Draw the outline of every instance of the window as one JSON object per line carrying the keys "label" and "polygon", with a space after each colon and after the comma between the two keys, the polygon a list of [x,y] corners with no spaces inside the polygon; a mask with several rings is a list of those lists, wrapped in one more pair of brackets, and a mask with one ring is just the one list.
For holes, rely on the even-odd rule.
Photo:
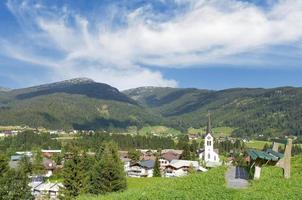
{"label": "window", "polygon": [[211,141],[207,141],[207,146],[211,146]]}
{"label": "window", "polygon": [[214,156],[214,160],[216,161],[216,156]]}
{"label": "window", "polygon": [[208,159],[210,159],[210,152],[208,155]]}

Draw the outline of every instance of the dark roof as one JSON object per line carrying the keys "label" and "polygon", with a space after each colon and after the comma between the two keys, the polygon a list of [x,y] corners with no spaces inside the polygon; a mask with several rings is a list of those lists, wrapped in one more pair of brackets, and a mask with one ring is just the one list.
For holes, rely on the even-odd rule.
{"label": "dark roof", "polygon": [[140,162],[136,163],[142,167],[150,169],[154,167],[155,161],[153,160],[141,160],[143,161],[138,161]]}
{"label": "dark roof", "polygon": [[180,155],[175,153],[171,151],[168,152],[163,154],[162,155],[161,157],[169,161],[169,162],[173,160],[178,160],[180,157]]}
{"label": "dark roof", "polygon": [[52,170],[56,168],[56,163],[53,161],[49,159],[47,159],[43,161],[43,165],[46,170]]}
{"label": "dark roof", "polygon": [[279,158],[273,155],[263,151],[253,150],[255,149],[251,149],[247,150],[248,155],[251,156],[252,159],[255,160],[258,158],[265,160],[271,161],[269,160],[275,161],[279,160]]}

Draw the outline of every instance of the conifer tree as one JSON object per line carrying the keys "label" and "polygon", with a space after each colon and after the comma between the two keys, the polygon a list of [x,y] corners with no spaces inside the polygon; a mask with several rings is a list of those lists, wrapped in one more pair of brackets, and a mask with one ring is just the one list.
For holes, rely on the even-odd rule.
{"label": "conifer tree", "polygon": [[28,184],[29,182],[29,171],[30,167],[26,166],[29,162],[26,162],[26,160],[22,160],[21,166],[25,167],[24,168],[24,169],[20,167],[16,170],[8,168],[8,164],[6,159],[2,156],[0,156],[0,168],[1,172],[0,177],[0,199],[8,200],[23,199],[29,200],[33,200],[34,198],[31,193],[31,189]]}
{"label": "conifer tree", "polygon": [[83,165],[83,161],[79,153],[79,150],[74,146],[72,147],[72,151],[71,153],[65,162],[63,172],[63,176],[64,180],[63,183],[64,187],[60,193],[61,199],[73,199],[79,195],[84,192],[85,186],[84,188],[85,182],[85,176],[86,176]]}
{"label": "conifer tree", "polygon": [[183,152],[181,158],[184,160],[191,160],[192,158],[190,150],[190,144],[188,143],[186,143],[183,149]]}
{"label": "conifer tree", "polygon": [[128,153],[130,160],[131,158],[131,162],[134,163],[138,162],[140,157],[140,152],[135,149],[131,149],[131,151],[130,149]]}
{"label": "conifer tree", "polygon": [[0,177],[4,175],[4,172],[5,174],[8,170],[9,169],[6,157],[4,155],[0,155]]}
{"label": "conifer tree", "polygon": [[98,159],[93,168],[91,181],[91,193],[96,194],[104,194],[110,192],[115,192],[120,191],[126,189],[127,185],[124,169],[122,162],[119,157],[117,147],[118,146],[111,142],[105,144],[99,160]]}
{"label": "conifer tree", "polygon": [[153,177],[161,177],[160,165],[159,158],[160,157],[156,156],[155,165],[154,163]]}

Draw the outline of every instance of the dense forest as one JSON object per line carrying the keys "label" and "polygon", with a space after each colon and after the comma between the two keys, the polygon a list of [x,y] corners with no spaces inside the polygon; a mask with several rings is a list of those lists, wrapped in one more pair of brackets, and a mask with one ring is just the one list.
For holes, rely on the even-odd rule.
{"label": "dense forest", "polygon": [[31,131],[26,131],[21,133],[16,136],[6,137],[2,140],[0,140],[0,151],[9,154],[13,154],[17,151],[36,151],[40,149],[58,149],[69,150],[69,144],[74,143],[83,151],[89,152],[87,151],[96,152],[103,143],[110,142],[114,142],[118,145],[120,150],[128,150],[136,148],[139,149],[160,149],[175,148],[175,141],[168,137],[148,136],[136,136],[116,134],[111,134],[107,133],[99,132],[88,134],[83,134],[79,135],[72,140],[62,141],[56,139],[57,135],[51,135],[47,133],[42,133],[38,134]]}
{"label": "dense forest", "polygon": [[153,111],[168,119],[168,125],[185,131],[189,127],[204,127],[207,122],[207,113],[210,111],[214,127],[228,126],[234,128],[233,134],[240,137],[261,135],[270,136],[297,135],[302,135],[302,88],[288,87],[269,89],[254,88],[256,89],[240,88],[216,91],[192,89],[164,88],[148,87],[134,89],[123,92]]}
{"label": "dense forest", "polygon": [[85,79],[74,79],[66,81],[22,89],[0,91],[0,125],[27,125],[33,127],[43,127],[51,129],[104,130],[114,132],[126,130],[130,126],[135,126],[139,128],[150,125],[163,125],[177,129],[185,133],[190,126],[196,128],[205,127],[207,120],[207,112],[211,113],[214,127],[232,127],[234,136],[247,137],[254,137],[261,135],[272,137],[290,135],[302,136],[302,88],[287,87],[270,89],[254,88],[256,89],[239,88],[215,91],[211,90],[173,88],[146,87],[129,90],[121,92],[109,85],[98,83]]}

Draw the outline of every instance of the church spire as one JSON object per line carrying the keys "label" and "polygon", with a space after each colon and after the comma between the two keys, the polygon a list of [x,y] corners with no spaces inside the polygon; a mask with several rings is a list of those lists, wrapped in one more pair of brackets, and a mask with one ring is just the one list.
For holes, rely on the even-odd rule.
{"label": "church spire", "polygon": [[210,112],[208,112],[208,122],[207,127],[206,134],[210,133],[211,135],[212,131],[211,128],[211,123]]}

